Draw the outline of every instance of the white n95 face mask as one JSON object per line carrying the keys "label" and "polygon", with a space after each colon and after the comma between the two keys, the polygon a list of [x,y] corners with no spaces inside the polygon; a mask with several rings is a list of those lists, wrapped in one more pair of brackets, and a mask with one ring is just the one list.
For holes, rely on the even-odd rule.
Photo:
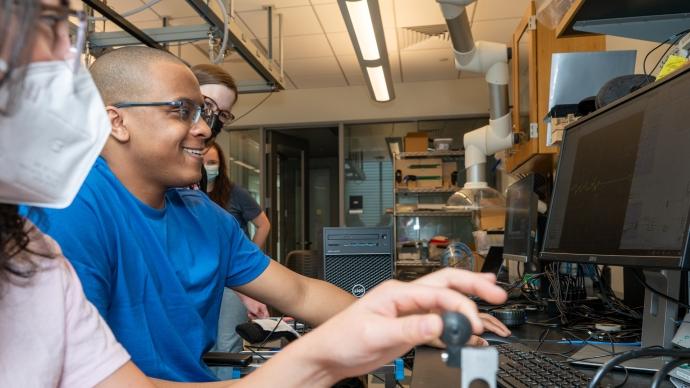
{"label": "white n95 face mask", "polygon": [[75,74],[68,63],[60,61],[32,63],[27,67],[24,82],[19,95],[10,95],[7,87],[0,88],[0,103],[5,107],[7,101],[12,100],[10,112],[0,116],[0,203],[22,204],[53,208],[64,208],[71,204],[110,134],[110,123],[99,93],[88,71],[82,68]]}

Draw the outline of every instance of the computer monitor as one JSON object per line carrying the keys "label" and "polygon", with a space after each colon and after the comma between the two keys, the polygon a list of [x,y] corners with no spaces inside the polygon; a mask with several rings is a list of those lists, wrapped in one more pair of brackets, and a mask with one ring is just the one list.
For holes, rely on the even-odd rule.
{"label": "computer monitor", "polygon": [[690,209],[690,121],[687,116],[690,109],[690,73],[687,69],[676,76],[640,91],[629,97],[582,119],[568,128],[562,146],[541,258],[553,260],[629,266],[645,268],[688,269],[688,261],[685,253],[688,237],[688,216]]}
{"label": "computer monitor", "polygon": [[507,260],[513,260],[526,263],[532,260],[537,233],[538,203],[539,199],[535,191],[535,174],[529,174],[529,175],[514,183],[507,189],[506,202],[506,215],[504,233],[504,239],[503,258]]}
{"label": "computer monitor", "polygon": [[[578,121],[567,128],[563,141],[546,230],[541,260],[607,264],[646,269],[647,282],[659,291],[677,298],[680,285],[680,271],[688,268],[688,216],[690,210],[690,121],[687,114],[690,110],[690,68],[685,68],[676,74],[636,92]],[[646,290],[642,346],[662,345],[666,347],[671,345],[677,305]],[[653,370],[664,364],[658,364],[638,369]]]}

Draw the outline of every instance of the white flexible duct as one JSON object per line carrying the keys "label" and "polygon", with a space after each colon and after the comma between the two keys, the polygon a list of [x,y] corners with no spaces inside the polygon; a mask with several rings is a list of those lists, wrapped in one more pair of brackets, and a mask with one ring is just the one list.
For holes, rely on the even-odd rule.
{"label": "white flexible duct", "polygon": [[213,52],[213,48],[210,44],[209,53],[209,58],[212,64],[217,64],[222,63],[224,59],[228,41],[228,31],[229,23],[227,10],[222,0],[216,0],[220,8],[223,15],[224,25],[223,38],[220,50],[217,56],[214,57]]}
{"label": "white flexible duct", "polygon": [[474,42],[471,29],[465,7],[475,0],[437,0],[440,6],[447,24],[455,56],[456,69],[486,74],[485,78],[490,87],[490,124],[465,134],[463,139],[465,150],[465,165],[467,172],[467,178],[465,187],[472,188],[486,187],[484,168],[486,161],[486,156],[511,147],[514,140],[512,133],[512,123],[508,100],[509,67],[507,63],[508,59],[508,51],[505,44],[484,41]]}

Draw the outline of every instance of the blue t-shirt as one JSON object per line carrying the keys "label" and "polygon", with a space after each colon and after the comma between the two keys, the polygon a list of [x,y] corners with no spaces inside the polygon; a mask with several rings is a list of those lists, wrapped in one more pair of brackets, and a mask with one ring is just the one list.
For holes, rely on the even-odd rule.
{"label": "blue t-shirt", "polygon": [[261,214],[262,210],[260,206],[247,190],[235,184],[230,194],[230,198],[225,207],[226,210],[235,217],[243,231],[248,235],[248,222],[252,221]]}
{"label": "blue t-shirt", "polygon": [[27,214],[39,227],[57,241],[77,272],[87,297],[97,308],[139,368],[149,376],[176,381],[212,381],[217,379],[200,359],[213,345],[216,338],[221,298],[225,287],[241,286],[257,278],[268,266],[269,260],[245,235],[235,219],[201,192],[184,189],[167,190],[164,209],[155,209],[141,202],[128,191],[110,169],[104,159],[98,158],[73,204],[64,210],[43,209]]}

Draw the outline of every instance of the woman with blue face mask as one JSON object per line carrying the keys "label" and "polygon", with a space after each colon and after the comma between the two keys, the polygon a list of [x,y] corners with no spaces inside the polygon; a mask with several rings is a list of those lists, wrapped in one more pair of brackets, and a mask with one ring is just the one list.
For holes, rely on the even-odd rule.
{"label": "woman with blue face mask", "polygon": [[[0,366],[0,387],[173,387],[188,385],[147,378],[132,362],[126,351],[116,340],[94,307],[86,299],[74,271],[56,243],[18,213],[18,203],[58,208],[70,205],[110,133],[110,123],[97,90],[89,74],[77,61],[83,47],[86,19],[83,13],[70,10],[68,0],[0,0]],[[411,347],[438,337],[441,330],[440,317],[427,311],[452,309],[466,313],[477,333],[483,328],[473,303],[460,293],[475,289],[481,297],[495,303],[502,302],[506,295],[488,277],[456,271],[440,271],[412,284],[387,283],[281,352],[256,371],[231,386],[239,388],[271,386],[294,387],[328,387],[341,378],[363,374],[405,352]],[[78,34],[69,39],[69,18],[78,23]],[[203,386],[214,387],[227,386],[223,381]]]}

